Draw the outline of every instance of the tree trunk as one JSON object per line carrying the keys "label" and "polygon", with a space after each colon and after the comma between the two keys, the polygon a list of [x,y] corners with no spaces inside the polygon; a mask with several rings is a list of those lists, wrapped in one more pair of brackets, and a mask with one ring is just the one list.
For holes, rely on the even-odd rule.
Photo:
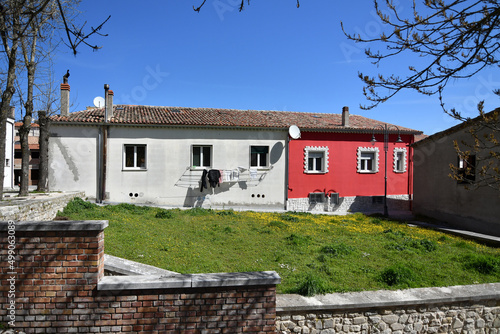
{"label": "tree trunk", "polygon": [[31,124],[31,116],[26,110],[26,114],[23,119],[23,123],[19,130],[19,134],[20,138],[22,159],[21,166],[21,176],[20,189],[19,196],[27,196],[29,193],[29,167],[30,160],[29,139],[28,141]]}
{"label": "tree trunk", "polygon": [[47,115],[46,111],[38,111],[38,117],[40,129],[39,140],[39,178],[37,190],[43,192],[49,192],[48,175],[48,143],[50,134],[49,129],[49,119]]}

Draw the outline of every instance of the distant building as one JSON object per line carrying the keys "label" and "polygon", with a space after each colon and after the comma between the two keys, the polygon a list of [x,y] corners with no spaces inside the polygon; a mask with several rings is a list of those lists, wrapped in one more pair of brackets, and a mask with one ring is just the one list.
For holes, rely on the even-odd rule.
{"label": "distant building", "polygon": [[[113,92],[109,91],[107,108],[94,108],[71,113],[63,107],[60,115],[51,117],[51,136],[49,140],[49,186],[52,191],[82,190],[90,197],[115,202],[147,203],[170,206],[237,207],[252,206],[282,208],[300,211],[373,211],[382,209],[384,190],[384,171],[385,167],[382,130],[386,123],[356,115],[271,111],[117,105],[112,102]],[[408,147],[421,132],[388,124],[391,128],[388,158],[388,194],[395,207],[409,209],[412,192],[412,167],[411,152]],[[289,130],[293,124],[303,132],[300,138],[290,139]],[[61,84],[63,106],[69,92],[69,84]],[[374,134],[379,142],[371,142]]]}
{"label": "distant building", "polygon": [[[32,123],[28,137],[29,149],[29,185],[37,185],[39,178],[39,135],[40,131],[38,123]],[[23,124],[20,122],[15,122],[15,131],[14,158],[14,184],[19,185],[21,181],[21,169],[22,157],[20,140],[19,133],[19,129]]]}
{"label": "distant building", "polygon": [[4,176],[3,185],[4,189],[14,188],[13,176],[14,174],[14,151],[13,147],[14,139],[14,123],[15,121],[13,115],[14,111],[13,106],[11,110],[11,115],[7,118],[6,127],[6,141],[5,148],[4,171]]}
{"label": "distant building", "polygon": [[[486,164],[478,155],[484,155],[484,152],[471,152],[470,161],[463,161],[459,156],[454,146],[455,141],[462,146],[462,142],[474,144],[474,139],[468,131],[475,124],[481,119],[479,117],[430,136],[414,144],[414,193],[413,210],[415,214],[422,215],[446,222],[452,227],[465,229],[481,233],[500,236],[500,193],[495,189],[485,186],[475,188],[474,184],[479,181],[481,168]],[[450,164],[463,169],[467,167],[471,168],[471,173],[467,177],[471,184],[455,180],[449,176],[451,173]],[[492,135],[491,130],[487,128],[478,133],[480,140],[485,134]],[[484,151],[489,154],[490,150],[499,150],[498,144],[497,146]],[[500,160],[490,168],[500,168]],[[499,133],[494,133],[496,140],[500,140]],[[498,113],[500,108],[488,114]],[[496,119],[500,123],[500,116]]]}

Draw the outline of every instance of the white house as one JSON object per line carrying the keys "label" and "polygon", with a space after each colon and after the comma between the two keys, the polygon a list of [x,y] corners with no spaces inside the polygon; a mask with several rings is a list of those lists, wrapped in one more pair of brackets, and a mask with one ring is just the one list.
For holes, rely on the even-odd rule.
{"label": "white house", "polygon": [[3,187],[4,189],[13,188],[14,184],[14,125],[15,121],[14,116],[14,106],[11,109],[11,115],[7,118],[6,127],[5,155],[4,164],[4,172]]}

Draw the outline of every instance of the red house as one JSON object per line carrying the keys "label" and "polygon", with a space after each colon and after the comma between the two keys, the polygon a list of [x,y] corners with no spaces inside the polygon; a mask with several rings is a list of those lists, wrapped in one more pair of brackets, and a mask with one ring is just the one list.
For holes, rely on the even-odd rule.
{"label": "red house", "polygon": [[[321,126],[313,129],[306,124],[291,128],[289,145],[287,199],[287,209],[294,211],[334,211],[339,213],[352,211],[375,212],[383,212],[387,214],[387,210],[409,210],[413,191],[412,182],[412,152],[411,145],[422,132],[354,115],[349,115],[349,109],[344,106],[342,115],[328,114],[312,117],[323,118],[315,120],[316,124]],[[331,117],[342,118],[336,120]]]}

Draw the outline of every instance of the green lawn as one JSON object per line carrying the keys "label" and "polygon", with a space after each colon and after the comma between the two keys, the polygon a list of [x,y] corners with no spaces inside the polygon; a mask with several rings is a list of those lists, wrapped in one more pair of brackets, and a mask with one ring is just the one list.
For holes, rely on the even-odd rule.
{"label": "green lawn", "polygon": [[223,211],[207,210],[198,208],[186,210],[169,210],[125,204],[100,207],[81,200],[73,200],[60,215],[73,219],[109,219],[109,226],[105,230],[105,253],[181,273],[239,272],[275,270],[283,280],[278,287],[278,293],[298,293],[309,295],[317,293],[459,285],[500,282],[500,249],[485,246],[468,240],[427,229],[409,226],[402,222],[390,221],[358,214],[344,216],[314,215],[306,213],[274,213]]}

